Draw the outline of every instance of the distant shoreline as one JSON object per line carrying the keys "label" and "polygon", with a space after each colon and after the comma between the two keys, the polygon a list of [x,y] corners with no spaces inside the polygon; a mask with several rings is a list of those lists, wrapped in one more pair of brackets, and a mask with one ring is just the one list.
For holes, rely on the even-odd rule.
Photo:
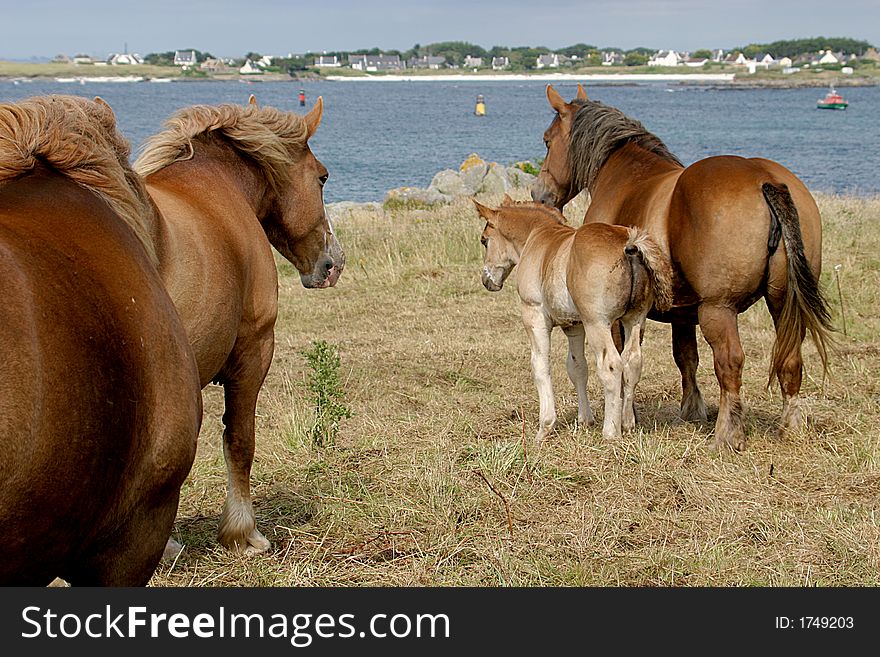
{"label": "distant shoreline", "polygon": [[620,81],[625,82],[664,81],[734,82],[735,73],[703,74],[699,73],[685,74],[591,74],[546,73],[548,74],[461,74],[409,75],[387,74],[372,76],[338,76],[328,75],[323,78],[329,81],[404,82],[416,82],[429,81],[444,82],[467,81],[488,82],[497,81],[501,82],[520,81],[548,81],[573,82],[577,81],[594,82]]}

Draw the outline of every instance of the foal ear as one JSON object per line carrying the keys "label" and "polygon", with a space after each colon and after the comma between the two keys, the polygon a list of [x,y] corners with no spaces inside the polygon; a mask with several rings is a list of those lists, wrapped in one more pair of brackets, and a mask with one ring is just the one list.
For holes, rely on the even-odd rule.
{"label": "foal ear", "polygon": [[479,216],[488,222],[490,226],[494,226],[498,214],[497,211],[481,204],[472,197],[471,199],[477,209]]}
{"label": "foal ear", "polygon": [[323,97],[319,95],[313,108],[303,117],[307,125],[308,135],[308,140],[312,137],[317,129],[321,121],[323,110]]}
{"label": "foal ear", "polygon": [[557,113],[561,114],[565,112],[567,108],[567,104],[560,94],[555,90],[551,84],[548,84],[546,91],[547,97],[550,105]]}
{"label": "foal ear", "polygon": [[255,95],[251,94],[248,101],[248,105],[251,106],[257,106],[257,101],[255,97]]}
{"label": "foal ear", "polygon": [[581,83],[578,83],[577,90],[576,99],[584,101],[588,100],[588,98],[584,88]]}

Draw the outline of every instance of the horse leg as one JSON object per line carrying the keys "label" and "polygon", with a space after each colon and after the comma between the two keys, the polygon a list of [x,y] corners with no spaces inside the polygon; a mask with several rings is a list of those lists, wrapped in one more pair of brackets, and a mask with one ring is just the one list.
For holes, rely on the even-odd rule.
{"label": "horse leg", "polygon": [[604,404],[603,434],[604,438],[616,438],[621,436],[622,396],[623,364],[621,355],[617,350],[611,333],[610,326],[597,323],[588,323],[584,321],[584,327],[586,336],[597,362],[597,374],[604,387]]}
{"label": "horse leg", "polygon": [[271,335],[268,339],[255,342],[252,347],[235,350],[223,370],[232,374],[223,377],[225,402],[224,421],[224,454],[227,470],[227,497],[218,528],[218,540],[223,546],[236,552],[252,555],[266,551],[272,544],[257,530],[250,490],[250,476],[255,444],[255,413],[258,394],[270,365],[274,348],[274,339]]}
{"label": "horse leg", "polygon": [[725,445],[737,450],[745,449],[746,442],[740,393],[744,355],[738,333],[736,311],[731,308],[702,304],[698,312],[699,322],[703,334],[713,351],[715,372],[720,386],[720,398],[718,416],[716,421],[714,447],[717,449]]}
{"label": "horse leg", "polygon": [[577,421],[579,426],[591,426],[596,423],[590,406],[587,388],[588,367],[585,355],[585,333],[582,325],[578,324],[573,326],[563,329],[569,341],[569,351],[566,363],[567,374],[576,388],[578,399],[578,412]]}
{"label": "horse leg", "polygon": [[[802,424],[802,417],[799,405],[799,393],[802,382],[803,366],[801,346],[806,333],[803,326],[796,345],[784,360],[781,368],[775,372],[781,389],[783,405],[779,431],[780,438],[787,431],[797,430]],[[784,300],[784,292],[775,298],[768,293],[765,299],[777,330]]]}
{"label": "horse leg", "polygon": [[529,334],[531,349],[531,366],[534,383],[537,389],[539,400],[539,427],[535,437],[535,442],[540,442],[553,431],[557,419],[552,384],[550,366],[550,341],[552,325],[539,309],[524,305],[522,311],[523,321]]}
{"label": "horse leg", "polygon": [[682,388],[681,416],[685,421],[698,422],[707,422],[707,410],[696,380],[696,375],[699,359],[696,337],[696,325],[687,323],[672,323],[672,347],[674,360],[681,374]]}
{"label": "horse leg", "polygon": [[626,338],[623,350],[621,354],[623,375],[622,424],[622,430],[629,431],[634,429],[637,421],[634,404],[634,393],[641,376],[643,362],[641,346],[641,340],[645,316],[633,318],[625,318],[621,320]]}

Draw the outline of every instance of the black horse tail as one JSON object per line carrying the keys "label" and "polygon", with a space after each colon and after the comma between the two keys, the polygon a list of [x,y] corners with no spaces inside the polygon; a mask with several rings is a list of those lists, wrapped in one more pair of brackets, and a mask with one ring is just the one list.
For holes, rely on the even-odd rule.
{"label": "black horse tail", "polygon": [[[654,300],[653,305],[660,312],[671,309],[673,296],[672,289],[672,268],[670,260],[661,250],[654,240],[645,231],[635,228],[629,228],[629,236],[624,251],[630,259],[633,275],[633,288],[632,297],[638,282],[641,266],[646,270]],[[633,261],[637,258],[640,260],[640,265]],[[631,297],[630,307],[634,301]]]}
{"label": "black horse tail", "polygon": [[788,188],[785,184],[763,183],[762,191],[771,213],[770,249],[771,253],[780,231],[787,256],[787,283],[784,301],[776,326],[776,339],[772,351],[768,387],[772,384],[774,375],[780,373],[787,358],[799,348],[808,330],[816,347],[822,362],[824,376],[828,374],[828,349],[833,331],[828,304],[805,256],[798,212]]}

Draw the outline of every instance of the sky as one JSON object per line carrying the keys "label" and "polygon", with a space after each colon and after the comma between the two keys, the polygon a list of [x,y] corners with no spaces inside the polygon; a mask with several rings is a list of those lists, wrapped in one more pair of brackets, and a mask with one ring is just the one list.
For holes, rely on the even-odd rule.
{"label": "sky", "polygon": [[599,47],[669,49],[685,51],[722,48],[817,36],[854,38],[880,46],[880,0],[550,0],[400,0],[141,0],[137,3],[101,0],[0,0],[0,59],[24,59],[83,53],[100,57],[126,50],[142,55],[191,47],[221,57],[240,57],[250,51],[273,55],[372,48],[407,50],[417,43],[423,45],[443,41],[467,41],[488,49],[494,46],[544,46],[554,49],[582,42]]}

